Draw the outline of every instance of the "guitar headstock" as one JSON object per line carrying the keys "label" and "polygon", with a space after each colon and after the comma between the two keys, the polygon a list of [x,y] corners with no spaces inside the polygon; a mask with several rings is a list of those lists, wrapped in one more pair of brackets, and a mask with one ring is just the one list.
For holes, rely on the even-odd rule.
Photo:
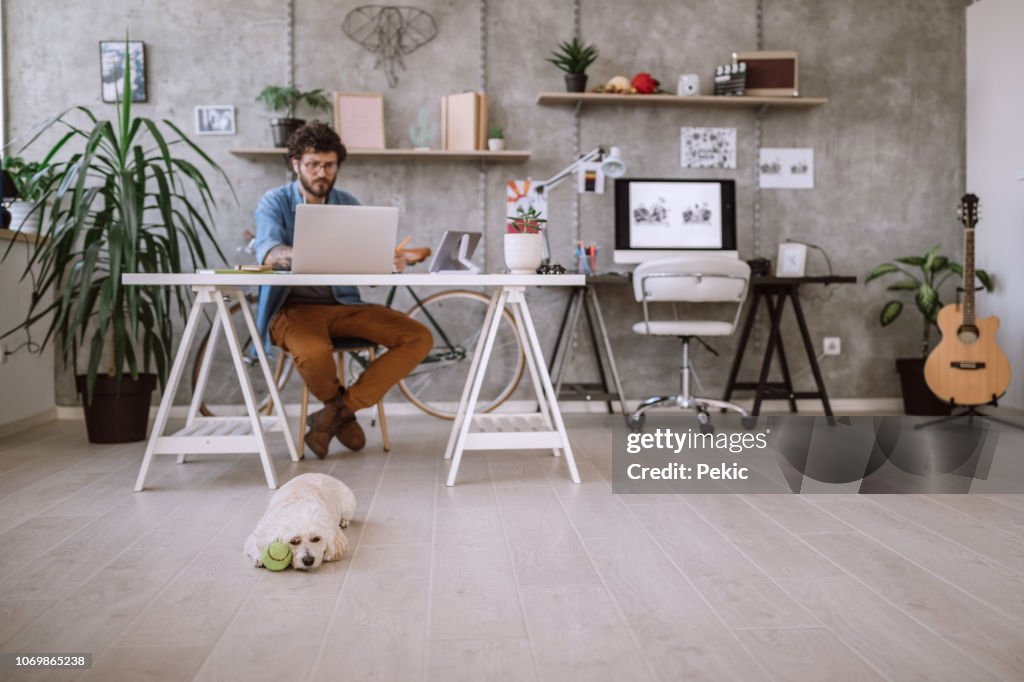
{"label": "guitar headstock", "polygon": [[968,193],[962,196],[958,209],[958,216],[966,229],[973,229],[976,225],[979,219],[980,209],[978,197],[972,193]]}

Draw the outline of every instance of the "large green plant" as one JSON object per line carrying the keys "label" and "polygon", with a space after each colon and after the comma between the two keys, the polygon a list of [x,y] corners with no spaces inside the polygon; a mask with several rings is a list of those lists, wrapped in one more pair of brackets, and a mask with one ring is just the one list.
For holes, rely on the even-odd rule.
{"label": "large green plant", "polygon": [[579,41],[578,37],[574,37],[571,42],[563,42],[559,44],[559,49],[553,52],[547,60],[568,74],[583,74],[586,70],[598,57],[598,50],[594,44],[584,45]]}
{"label": "large green plant", "polygon": [[[47,319],[47,333],[40,347],[55,339],[60,340],[63,360],[78,367],[79,347],[88,348],[86,399],[89,403],[100,366],[120,383],[121,375],[155,371],[163,387],[173,353],[171,312],[175,302],[180,315],[188,312],[188,295],[176,287],[122,286],[122,274],[137,272],[183,272],[187,267],[207,265],[202,236],[210,238],[221,259],[225,260],[210,229],[215,198],[200,169],[191,161],[175,154],[176,150],[189,150],[223,177],[233,195],[234,191],[222,169],[171,121],[162,120],[167,133],[152,119],[132,116],[130,60],[126,60],[122,101],[118,104],[117,121],[101,120],[86,107],[71,108],[46,124],[24,147],[52,128],[62,133],[40,163],[52,169],[52,178],[35,204],[41,215],[40,236],[31,252],[23,277],[32,278],[32,295],[25,321],[4,336]],[[72,152],[67,161],[53,161],[61,151]]]}
{"label": "large green plant", "polygon": [[[921,355],[926,357],[930,348],[930,334],[933,327],[937,328],[936,316],[944,304],[940,299],[940,289],[945,281],[954,275],[962,279],[963,269],[961,264],[952,261],[946,256],[938,255],[939,244],[922,256],[910,256],[900,257],[875,267],[867,276],[865,283],[886,275],[897,274],[903,278],[887,287],[888,291],[913,295],[915,304],[923,319]],[[879,321],[883,327],[890,325],[898,318],[904,307],[903,301],[893,299],[884,304],[879,315]],[[993,285],[988,272],[979,269],[975,272],[983,290],[992,291]]]}
{"label": "large green plant", "polygon": [[271,111],[285,112],[285,118],[294,118],[296,105],[304,103],[313,110],[321,110],[325,111],[330,108],[330,104],[322,89],[316,89],[309,91],[301,91],[293,86],[266,86],[257,97],[257,101],[263,102]]}

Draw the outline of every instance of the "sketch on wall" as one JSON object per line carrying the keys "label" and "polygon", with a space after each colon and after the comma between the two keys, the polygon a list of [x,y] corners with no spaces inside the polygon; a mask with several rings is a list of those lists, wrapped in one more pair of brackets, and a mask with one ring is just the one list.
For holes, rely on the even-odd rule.
{"label": "sketch on wall", "polygon": [[389,87],[395,87],[398,82],[396,67],[406,68],[402,58],[429,42],[437,35],[438,29],[436,21],[428,12],[412,7],[363,5],[349,12],[344,19],[343,30],[346,35],[369,51],[378,54],[373,68],[384,67]]}
{"label": "sketch on wall", "polygon": [[810,189],[814,187],[813,148],[761,148],[758,165],[759,171],[759,183],[761,188]]}
{"label": "sketch on wall", "polygon": [[681,127],[681,167],[689,168],[735,169],[737,165],[736,154],[736,128],[700,127]]}

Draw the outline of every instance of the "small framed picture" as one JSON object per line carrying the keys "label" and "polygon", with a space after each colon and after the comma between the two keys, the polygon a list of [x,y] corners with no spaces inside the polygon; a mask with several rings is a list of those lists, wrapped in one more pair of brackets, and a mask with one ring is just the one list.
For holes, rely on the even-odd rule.
{"label": "small framed picture", "polygon": [[334,100],[335,128],[346,148],[385,150],[383,95],[375,93],[345,93],[335,92]]}
{"label": "small framed picture", "polygon": [[[102,101],[111,103],[120,102],[123,88],[126,58],[124,41],[100,41],[101,77],[101,87]],[[147,95],[144,42],[140,41],[129,41],[127,45],[130,62],[131,77],[130,84],[132,102],[147,102]]]}
{"label": "small framed picture", "polygon": [[804,277],[805,271],[807,245],[799,243],[784,243],[779,246],[776,270],[776,276],[781,277]]}
{"label": "small framed picture", "polygon": [[236,135],[235,118],[235,109],[233,105],[204,105],[195,107],[195,132],[199,135]]}

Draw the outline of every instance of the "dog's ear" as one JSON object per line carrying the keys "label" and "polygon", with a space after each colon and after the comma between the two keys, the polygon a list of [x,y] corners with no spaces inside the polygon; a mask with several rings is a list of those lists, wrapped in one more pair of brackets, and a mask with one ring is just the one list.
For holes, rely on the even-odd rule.
{"label": "dog's ear", "polygon": [[347,537],[341,528],[334,528],[333,533],[327,543],[323,561],[333,561],[340,560],[347,550],[348,544]]}

